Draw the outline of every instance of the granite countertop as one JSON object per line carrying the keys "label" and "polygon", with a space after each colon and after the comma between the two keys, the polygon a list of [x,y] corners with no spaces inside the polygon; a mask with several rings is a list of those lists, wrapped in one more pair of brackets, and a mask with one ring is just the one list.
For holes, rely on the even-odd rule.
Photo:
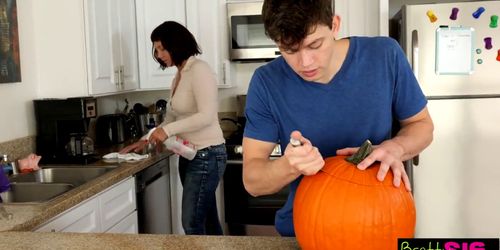
{"label": "granite countertop", "polygon": [[299,249],[298,245],[295,238],[283,237],[257,236],[196,236],[174,235],[159,235],[143,234],[139,235],[131,234],[110,234],[88,233],[44,233],[22,232],[4,232],[0,234],[0,249],[108,249],[215,249],[219,250],[228,249],[270,249],[274,250],[287,249]]}
{"label": "granite countertop", "polygon": [[90,165],[118,165],[117,167],[93,180],[71,190],[46,203],[38,204],[0,204],[0,249],[129,249],[215,249],[220,250],[233,249],[300,249],[295,238],[285,237],[257,236],[196,236],[174,235],[127,234],[91,233],[61,233],[55,232],[49,233],[31,232],[59,214],[104,190],[114,184],[171,155],[170,151],[153,153],[149,158],[135,162],[106,162],[100,161]]}
{"label": "granite countertop", "polygon": [[89,198],[118,182],[171,155],[170,151],[167,150],[162,152],[158,152],[151,154],[149,158],[134,162],[107,162],[99,161],[87,166],[98,165],[118,165],[116,168],[96,178],[63,194],[48,202],[39,204],[34,203],[0,204],[0,232],[11,231],[32,231],[59,214]]}

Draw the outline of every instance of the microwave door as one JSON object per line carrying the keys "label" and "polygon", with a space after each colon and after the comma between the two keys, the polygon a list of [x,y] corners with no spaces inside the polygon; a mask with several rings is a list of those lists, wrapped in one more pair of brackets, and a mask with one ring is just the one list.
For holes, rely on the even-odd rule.
{"label": "microwave door", "polygon": [[231,59],[236,60],[259,59],[272,59],[278,57],[280,54],[279,50],[274,42],[266,36],[264,26],[261,15],[236,15],[231,17]]}

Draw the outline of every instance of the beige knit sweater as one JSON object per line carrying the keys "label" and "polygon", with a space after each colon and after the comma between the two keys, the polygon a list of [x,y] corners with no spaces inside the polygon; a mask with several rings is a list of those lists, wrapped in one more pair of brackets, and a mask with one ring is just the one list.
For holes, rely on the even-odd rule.
{"label": "beige knit sweater", "polygon": [[218,92],[216,78],[209,65],[205,62],[194,57],[190,57],[180,72],[181,77],[175,93],[173,93],[174,84],[177,79],[173,79],[171,86],[170,97],[167,107],[165,120],[160,125],[168,136],[176,135],[191,142],[198,150],[213,145],[217,145],[225,142],[218,118]]}

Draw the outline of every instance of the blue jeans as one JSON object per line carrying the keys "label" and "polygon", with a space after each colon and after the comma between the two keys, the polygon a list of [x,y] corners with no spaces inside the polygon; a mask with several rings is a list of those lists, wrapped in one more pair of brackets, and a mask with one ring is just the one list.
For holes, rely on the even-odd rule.
{"label": "blue jeans", "polygon": [[223,231],[218,217],[215,192],[219,182],[224,173],[226,166],[227,155],[225,145],[220,143],[220,145],[212,146],[199,150],[194,159],[190,161],[182,157],[179,158],[179,170],[181,182],[183,186],[182,205],[182,224],[186,235],[222,235]]}

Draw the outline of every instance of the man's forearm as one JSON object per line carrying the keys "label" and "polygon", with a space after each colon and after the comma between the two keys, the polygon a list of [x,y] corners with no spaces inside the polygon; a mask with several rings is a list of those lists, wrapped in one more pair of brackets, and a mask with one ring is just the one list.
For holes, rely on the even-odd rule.
{"label": "man's forearm", "polygon": [[407,125],[403,127],[391,141],[395,142],[403,148],[403,153],[401,157],[403,161],[410,159],[422,152],[432,141],[433,137],[433,123],[429,118],[424,120],[415,122]]}
{"label": "man's forearm", "polygon": [[277,192],[294,180],[300,175],[292,170],[287,161],[283,156],[275,160],[255,158],[247,161],[245,161],[243,169],[243,182],[247,191],[253,196],[272,194]]}

